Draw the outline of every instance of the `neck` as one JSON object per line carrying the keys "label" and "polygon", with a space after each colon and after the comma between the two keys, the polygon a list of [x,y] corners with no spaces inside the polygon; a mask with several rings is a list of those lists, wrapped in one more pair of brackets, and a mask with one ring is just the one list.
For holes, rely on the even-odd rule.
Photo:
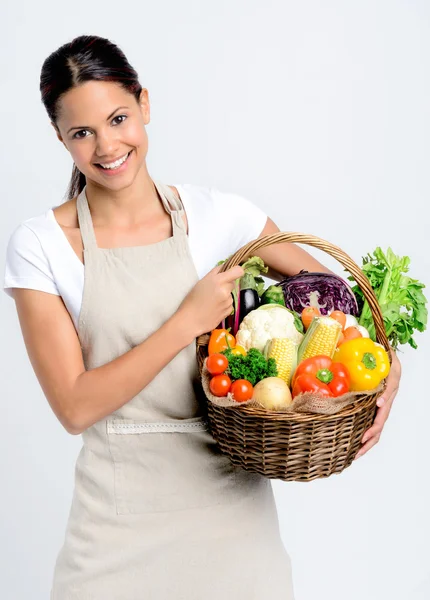
{"label": "neck", "polygon": [[119,226],[132,226],[140,223],[164,211],[154,184],[149,174],[145,164],[143,164],[133,182],[125,188],[118,190],[112,190],[102,186],[87,178],[86,193],[94,225],[99,226],[108,226],[112,224]]}

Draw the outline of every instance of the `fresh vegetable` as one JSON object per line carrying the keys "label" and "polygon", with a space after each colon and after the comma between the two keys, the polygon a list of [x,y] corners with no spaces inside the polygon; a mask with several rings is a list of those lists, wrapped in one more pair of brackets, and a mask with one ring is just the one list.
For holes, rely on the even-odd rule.
{"label": "fresh vegetable", "polygon": [[336,310],[338,311],[332,311],[329,316],[337,321],[341,324],[342,328],[342,330],[344,330],[346,326],[346,316],[344,312]]}
{"label": "fresh vegetable", "polygon": [[370,338],[368,330],[363,326],[359,325],[357,325],[356,328],[358,330],[362,337],[365,337]]}
{"label": "fresh vegetable", "polygon": [[325,355],[332,358],[336,348],[342,329],[340,323],[329,317],[322,316],[314,318],[301,343],[298,350],[298,362],[317,355]]}
{"label": "fresh vegetable", "polygon": [[321,316],[321,314],[318,308],[309,306],[304,308],[301,314],[301,319],[305,330],[307,330],[309,327],[312,321],[315,317],[317,317]]}
{"label": "fresh vegetable", "polygon": [[291,405],[292,400],[291,392],[286,382],[282,379],[278,377],[269,377],[257,383],[254,389],[253,399],[255,400],[267,409],[275,411]]}
{"label": "fresh vegetable", "polygon": [[324,397],[334,397],[331,391],[327,385],[319,380],[313,375],[305,373],[298,378],[295,382],[293,386],[292,393],[293,398],[301,394],[309,392]]}
{"label": "fresh vegetable", "polygon": [[250,348],[246,356],[239,355],[235,355],[229,350],[224,351],[229,363],[227,373],[232,380],[246,379],[253,385],[265,378],[279,375],[278,374],[276,362],[273,358],[266,359],[262,353],[257,348]]}
{"label": "fresh vegetable", "polygon": [[[263,293],[264,287],[264,280],[260,275],[268,272],[268,268],[260,257],[254,256],[245,261],[241,265],[245,272],[243,278],[246,274],[254,279],[255,289],[259,297]],[[234,335],[235,335],[240,323],[240,314],[241,298],[240,294],[241,286],[240,286],[242,277],[236,280],[232,293],[233,299],[233,307],[231,315],[225,319],[225,325],[231,328]],[[217,266],[223,264],[225,260],[217,262]]]}
{"label": "fresh vegetable", "polygon": [[239,325],[243,320],[247,314],[259,307],[260,303],[260,299],[257,292],[255,280],[253,276],[247,273],[240,280],[240,300],[239,304],[240,308],[239,312],[235,312],[235,320],[234,331],[238,331]]}
{"label": "fresh vegetable", "polygon": [[343,342],[345,342],[353,339],[357,339],[361,337],[363,337],[358,327],[351,326],[351,327],[346,328],[343,332]]}
{"label": "fresh vegetable", "polygon": [[356,317],[352,315],[348,314],[346,314],[346,322],[344,328],[345,329],[349,327],[356,326],[358,325],[358,321]]}
{"label": "fresh vegetable", "polygon": [[282,289],[276,285],[270,285],[264,292],[261,297],[261,305],[268,304],[278,304],[285,307],[285,303]]}
{"label": "fresh vegetable", "polygon": [[234,347],[236,345],[236,341],[233,335],[230,334],[228,330],[224,329],[216,329],[211,332],[208,347],[208,353],[209,355],[220,352],[228,348]]}
{"label": "fresh vegetable", "polygon": [[294,315],[288,310],[280,305],[269,304],[260,307],[247,315],[241,323],[236,337],[236,341],[247,350],[253,348],[263,351],[268,340],[279,337],[287,337],[299,343],[304,336],[296,329]]}
{"label": "fresh vegetable", "polygon": [[238,345],[236,345],[231,349],[231,353],[235,355],[241,355],[245,356],[246,355],[246,351],[242,346]]}
{"label": "fresh vegetable", "polygon": [[276,362],[278,372],[278,376],[282,379],[289,385],[293,374],[297,365],[297,356],[298,346],[295,342],[288,338],[274,338],[267,342],[264,351],[265,358],[273,358]]}
{"label": "fresh vegetable", "polygon": [[253,386],[249,381],[242,379],[235,381],[231,384],[230,392],[232,395],[234,400],[238,402],[243,402],[251,399],[253,395]]}
{"label": "fresh vegetable", "polygon": [[286,306],[300,314],[305,307],[312,306],[319,309],[322,315],[326,316],[333,310],[340,310],[347,314],[358,315],[358,308],[356,298],[352,290],[346,281],[334,274],[322,273],[311,273],[303,270],[298,274],[284,279],[276,285],[282,287]]}
{"label": "fresh vegetable", "polygon": [[349,392],[350,377],[347,368],[342,364],[338,362],[333,362],[329,356],[320,355],[309,358],[300,363],[294,375],[292,384],[293,390],[293,397],[305,391],[315,391],[318,386],[325,390],[323,396],[328,388],[330,395],[336,397]]}
{"label": "fresh vegetable", "polygon": [[[408,256],[396,256],[390,247],[385,254],[378,246],[373,253],[363,257],[362,270],[368,279],[378,300],[384,321],[385,330],[391,346],[396,350],[399,345],[407,343],[414,348],[418,347],[413,337],[414,331],[423,332],[426,328],[428,316],[427,300],[423,292],[425,285],[405,274],[409,271],[410,260]],[[359,286],[357,285],[352,288],[362,309],[359,324],[368,328],[371,340],[376,341],[375,329],[370,308]],[[349,280],[354,281],[351,275]]]}
{"label": "fresh vegetable", "polygon": [[260,257],[256,256],[253,256],[241,264],[242,268],[244,269],[245,273],[253,276],[255,280],[257,292],[260,297],[263,294],[264,286],[264,279],[260,276],[263,274],[267,274],[268,268]]}
{"label": "fresh vegetable", "polygon": [[385,349],[380,345],[374,343],[370,338],[361,338],[348,341],[342,344],[336,351],[334,356],[334,360],[340,362],[346,366],[350,375],[350,389],[353,391],[360,391],[371,390],[377,387],[380,383],[388,374],[390,370],[389,356]]}
{"label": "fresh vegetable", "polygon": [[206,364],[208,372],[212,375],[216,375],[224,373],[228,366],[228,361],[225,355],[218,353],[214,353],[208,357]]}
{"label": "fresh vegetable", "polygon": [[218,397],[226,396],[230,389],[232,383],[230,377],[225,374],[219,374],[211,378],[209,387],[212,394]]}

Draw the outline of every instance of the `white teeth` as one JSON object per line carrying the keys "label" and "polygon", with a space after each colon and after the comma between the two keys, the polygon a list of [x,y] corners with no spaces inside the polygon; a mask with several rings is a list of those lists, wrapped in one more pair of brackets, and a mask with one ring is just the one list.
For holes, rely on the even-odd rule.
{"label": "white teeth", "polygon": [[101,166],[105,169],[113,169],[117,168],[123,164],[127,158],[128,156],[128,152],[125,156],[112,163],[108,164],[104,164],[100,163]]}

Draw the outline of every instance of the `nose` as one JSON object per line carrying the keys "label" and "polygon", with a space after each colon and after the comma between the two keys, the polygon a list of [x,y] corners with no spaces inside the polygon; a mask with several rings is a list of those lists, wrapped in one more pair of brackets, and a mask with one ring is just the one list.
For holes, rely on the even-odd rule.
{"label": "nose", "polygon": [[115,157],[119,147],[118,140],[116,134],[112,131],[102,132],[97,135],[97,140],[95,152],[97,158],[102,160],[111,158]]}

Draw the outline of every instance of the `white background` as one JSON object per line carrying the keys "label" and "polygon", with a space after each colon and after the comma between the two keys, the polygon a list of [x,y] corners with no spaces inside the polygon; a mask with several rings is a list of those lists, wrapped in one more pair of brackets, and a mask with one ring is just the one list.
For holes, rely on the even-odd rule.
{"label": "white background", "polygon": [[[77,0],[64,8],[53,0],[31,2],[8,3],[2,10],[1,94],[2,114],[2,207],[0,232],[3,261],[8,237],[19,222],[61,202],[72,170],[69,155],[58,141],[40,102],[38,87],[41,62],[59,46],[80,34],[98,34],[118,43],[140,74],[141,84],[149,89],[152,110],[148,164],[151,175],[167,183],[195,183],[241,193],[263,208],[283,230],[310,232],[334,242],[357,260],[378,245],[412,257],[411,274],[429,285],[429,209],[430,6],[427,1],[371,0],[352,1],[230,0],[164,0],[90,3]],[[430,344],[428,335],[417,335],[418,351],[407,349],[401,356],[404,372],[401,387],[379,445],[340,475],[311,483],[274,483],[283,537],[293,562],[296,600],[426,600],[430,597],[428,447],[429,396],[427,378]],[[82,440],[66,434],[51,412],[28,361],[12,299],[0,296],[2,409],[7,417],[1,428],[0,563],[1,596],[8,600],[48,598],[54,562],[63,538],[72,492],[75,460]],[[342,269],[316,251],[318,258],[342,275]],[[239,565],[245,569],[247,556],[239,556]]]}

